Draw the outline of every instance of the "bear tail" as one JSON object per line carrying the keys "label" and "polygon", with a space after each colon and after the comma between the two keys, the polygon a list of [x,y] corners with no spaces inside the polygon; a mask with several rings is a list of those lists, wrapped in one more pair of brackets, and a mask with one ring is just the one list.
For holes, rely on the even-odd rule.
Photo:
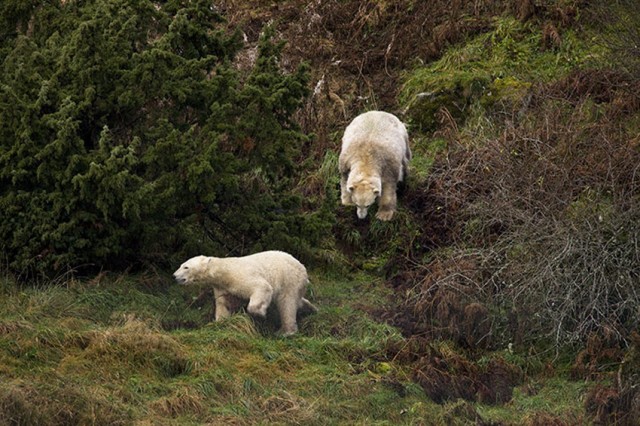
{"label": "bear tail", "polygon": [[303,314],[311,314],[317,312],[318,310],[312,303],[305,298],[301,298],[300,306],[298,310],[298,313]]}

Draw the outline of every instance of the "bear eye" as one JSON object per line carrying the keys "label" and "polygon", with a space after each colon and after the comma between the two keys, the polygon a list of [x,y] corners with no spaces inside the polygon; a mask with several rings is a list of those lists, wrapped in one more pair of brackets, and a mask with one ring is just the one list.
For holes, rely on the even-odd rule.
{"label": "bear eye", "polygon": [[183,269],[189,269],[188,266],[184,266]]}

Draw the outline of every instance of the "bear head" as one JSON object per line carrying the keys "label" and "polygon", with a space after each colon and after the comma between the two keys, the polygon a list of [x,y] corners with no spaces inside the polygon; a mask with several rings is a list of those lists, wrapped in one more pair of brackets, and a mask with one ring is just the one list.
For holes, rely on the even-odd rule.
{"label": "bear head", "polygon": [[381,180],[378,178],[370,178],[368,179],[362,179],[356,182],[349,183],[347,189],[351,197],[351,199],[357,208],[357,215],[359,219],[364,219],[367,215],[368,209],[376,200],[381,193]]}
{"label": "bear head", "polygon": [[188,284],[197,283],[205,281],[209,269],[209,265],[212,260],[212,258],[205,256],[197,256],[191,258],[182,264],[173,274],[174,279],[180,284]]}

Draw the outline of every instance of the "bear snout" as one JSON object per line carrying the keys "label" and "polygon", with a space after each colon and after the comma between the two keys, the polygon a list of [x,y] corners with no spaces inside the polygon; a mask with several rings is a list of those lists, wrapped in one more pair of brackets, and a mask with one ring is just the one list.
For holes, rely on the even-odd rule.
{"label": "bear snout", "polygon": [[358,205],[357,210],[357,215],[359,219],[365,219],[368,213],[368,207],[359,207]]}
{"label": "bear snout", "polygon": [[173,276],[174,280],[179,284],[185,284],[187,281],[188,280],[184,277],[180,276],[176,273],[174,273]]}

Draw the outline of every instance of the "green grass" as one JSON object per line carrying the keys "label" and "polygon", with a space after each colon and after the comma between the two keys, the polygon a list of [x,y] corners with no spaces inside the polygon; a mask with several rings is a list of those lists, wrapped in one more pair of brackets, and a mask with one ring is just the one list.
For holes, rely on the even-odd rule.
{"label": "green grass", "polygon": [[[200,424],[204,423],[255,424],[469,424],[468,414],[471,404],[453,401],[443,405],[434,404],[412,380],[410,367],[393,359],[388,348],[403,344],[399,331],[378,321],[370,312],[389,301],[390,292],[376,276],[359,273],[351,276],[313,274],[310,295],[321,311],[301,320],[299,335],[282,339],[274,333],[277,325],[239,313],[222,322],[208,322],[209,311],[193,302],[198,291],[175,286],[160,277],[150,286],[148,277],[105,277],[99,282],[74,282],[67,286],[29,288],[6,284],[0,311],[0,376],[5,384],[0,392],[0,421],[21,424]],[[536,384],[539,392],[530,396],[516,390],[514,401],[502,407],[476,406],[483,418],[516,424],[530,412],[544,411],[581,417],[583,408],[578,402],[585,386],[556,378]],[[189,328],[162,329],[162,324],[180,324],[181,315],[190,319]]]}
{"label": "green grass", "polygon": [[584,422],[583,398],[585,393],[588,389],[588,385],[582,381],[570,381],[557,377],[532,381],[515,389],[512,401],[507,406],[477,406],[478,412],[487,420],[504,422],[510,424],[521,424],[541,413],[549,414],[561,418],[569,424],[580,424]]}

